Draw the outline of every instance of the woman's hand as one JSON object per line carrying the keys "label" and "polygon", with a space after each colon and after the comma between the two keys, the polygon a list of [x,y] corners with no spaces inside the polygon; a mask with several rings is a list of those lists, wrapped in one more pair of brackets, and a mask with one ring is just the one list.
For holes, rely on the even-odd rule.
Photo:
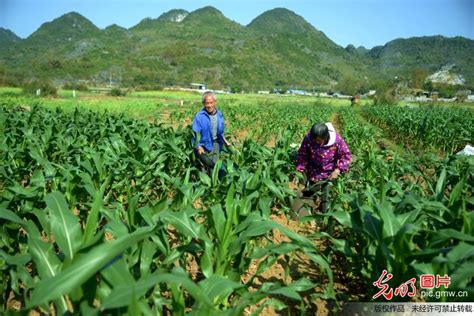
{"label": "woman's hand", "polygon": [[302,166],[297,166],[296,169],[298,172],[302,172],[302,174],[305,170],[306,169]]}
{"label": "woman's hand", "polygon": [[333,180],[337,178],[340,173],[340,170],[339,169],[335,169],[331,174],[329,177],[330,180]]}
{"label": "woman's hand", "polygon": [[202,146],[198,146],[200,147],[197,147],[197,153],[200,155],[204,154],[204,152],[205,152],[203,147]]}

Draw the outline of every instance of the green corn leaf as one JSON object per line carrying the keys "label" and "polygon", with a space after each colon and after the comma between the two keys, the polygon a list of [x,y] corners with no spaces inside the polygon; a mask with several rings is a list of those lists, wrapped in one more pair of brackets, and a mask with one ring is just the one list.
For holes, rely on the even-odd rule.
{"label": "green corn leaf", "polygon": [[275,184],[271,179],[266,178],[261,181],[269,188],[269,190],[277,196],[280,200],[284,200],[284,197],[281,191]]}
{"label": "green corn leaf", "polygon": [[[265,300],[257,309],[256,309],[254,313],[250,314],[253,315],[261,315],[263,310],[267,307],[270,306],[273,310],[280,311],[287,307],[288,306],[279,300],[274,298],[273,298]],[[243,314],[241,312],[236,314],[235,315]]]}
{"label": "green corn leaf", "polygon": [[253,221],[249,223],[250,224],[244,228],[240,235],[240,239],[246,240],[250,239],[250,238],[263,235],[271,231],[272,229],[277,227],[274,222],[264,220],[261,220],[257,221]]}
{"label": "green corn leaf", "polygon": [[118,238],[129,235],[128,234],[128,230],[126,226],[122,221],[116,220],[112,220],[108,222],[106,226],[106,230],[112,232],[114,236],[115,236]]}
{"label": "green corn leaf", "polygon": [[132,316],[133,315],[142,315],[139,305],[137,296],[134,290],[134,288],[132,285],[132,292],[128,299],[129,299],[130,304],[128,306],[128,310],[127,308],[128,315]]}
{"label": "green corn leaf", "polygon": [[343,239],[337,239],[325,232],[318,232],[310,235],[309,237],[316,238],[323,238],[321,237],[327,238],[330,240],[333,246],[336,250],[346,254],[347,256],[351,256],[353,253],[350,247],[350,245],[348,241]]}
{"label": "green corn leaf", "polygon": [[327,273],[329,281],[329,286],[331,286],[332,288],[333,282],[333,274],[329,264],[327,260],[320,255],[313,253],[306,253],[306,254],[310,259],[321,267]]}
{"label": "green corn leaf", "polygon": [[436,192],[435,190],[436,199],[439,201],[443,200],[442,199],[444,194],[444,190],[446,185],[446,174],[447,176],[446,168],[443,168],[443,169],[439,177],[436,186]]}
{"label": "green corn leaf", "polygon": [[472,267],[474,264],[474,260],[471,260],[466,262],[462,265],[456,270],[452,273],[450,274],[451,280],[450,289],[452,285],[452,287],[460,289],[461,289],[465,290],[469,282],[473,279],[474,275],[474,269],[473,271]]}
{"label": "green corn leaf", "polygon": [[433,240],[438,242],[451,239],[457,239],[462,241],[473,242],[474,242],[474,236],[462,233],[462,232],[452,229],[443,229],[438,231],[434,231],[434,236]]}
{"label": "green corn leaf", "polygon": [[206,173],[200,172],[199,173],[199,177],[201,182],[205,184],[207,187],[211,187],[211,179]]}
{"label": "green corn leaf", "polygon": [[153,225],[154,221],[153,222],[152,209],[149,205],[145,205],[145,206],[138,209],[137,212],[148,225]]}
{"label": "green corn leaf", "polygon": [[262,197],[264,198],[259,198],[258,205],[260,210],[262,214],[265,218],[269,218],[271,210],[270,208],[271,206],[272,199],[269,197]]}
{"label": "green corn leaf", "polygon": [[474,196],[471,196],[468,200],[467,198],[467,203],[472,204],[470,205],[474,205]]}
{"label": "green corn leaf", "polygon": [[279,255],[288,254],[297,250],[301,247],[300,246],[293,243],[290,243],[284,242],[279,244],[274,247],[268,249],[268,251],[272,251],[271,252]]}
{"label": "green corn leaf", "polygon": [[95,316],[97,316],[99,312],[98,310],[94,308],[89,306],[87,301],[83,301],[80,306],[80,311],[82,315]]}
{"label": "green corn leaf", "polygon": [[142,277],[150,273],[150,268],[153,261],[154,254],[156,253],[157,248],[155,244],[148,238],[146,238],[143,242],[140,251],[140,274]]}
{"label": "green corn leaf", "polygon": [[47,212],[43,209],[34,209],[32,212],[38,219],[41,225],[41,227],[46,234],[49,235],[51,234],[51,224],[50,219]]}
{"label": "green corn leaf", "polygon": [[235,206],[234,203],[234,190],[235,192],[234,184],[232,183],[227,193],[225,203],[225,207],[227,219],[233,220],[233,214]]}
{"label": "green corn leaf", "polygon": [[163,265],[171,265],[182,256],[183,252],[176,249],[172,249],[168,254],[167,252],[167,256],[163,261]]}
{"label": "green corn leaf", "polygon": [[52,192],[45,197],[46,204],[50,212],[51,229],[55,236],[56,241],[58,245],[68,259],[72,260],[76,251],[80,246],[82,235],[80,226],[78,222],[78,218],[74,216],[63,195],[59,192]]}
{"label": "green corn leaf", "polygon": [[447,254],[447,258],[452,262],[454,263],[458,263],[465,259],[472,257],[474,257],[474,245],[469,244],[462,242],[456,246]]}
{"label": "green corn leaf", "polygon": [[382,226],[380,221],[369,213],[364,214],[364,226],[367,233],[377,240],[380,241],[382,240]]}
{"label": "green corn leaf", "polygon": [[383,232],[384,237],[391,237],[395,236],[398,232],[400,230],[401,226],[397,218],[393,212],[392,205],[386,201],[376,206],[383,222]]}
{"label": "green corn leaf", "polygon": [[398,215],[397,217],[400,225],[403,226],[406,224],[410,224],[415,222],[415,220],[418,216],[420,212],[420,210],[414,210],[412,211]]}
{"label": "green corn leaf", "polygon": [[137,297],[141,297],[152,287],[161,283],[167,283],[176,286],[182,285],[199,304],[207,308],[211,308],[213,305],[209,298],[201,288],[192,281],[184,271],[180,269],[176,269],[172,273],[168,273],[160,271],[156,272],[149,276],[129,286],[121,286],[114,289],[111,293],[104,301],[101,307],[103,310],[113,308],[127,306],[132,293],[135,293]]}
{"label": "green corn leaf", "polygon": [[449,197],[449,206],[453,205],[459,198],[460,197],[465,185],[466,181],[466,175],[468,174],[465,174],[460,181],[456,184],[451,193]]}
{"label": "green corn leaf", "polygon": [[303,247],[310,249],[315,249],[315,247],[313,243],[307,238],[290,230],[283,226],[272,222],[274,227],[278,229],[289,238],[294,242]]}
{"label": "green corn leaf", "polygon": [[44,188],[46,183],[42,171],[37,169],[38,170],[35,170],[31,178],[30,185],[33,187],[37,187]]}
{"label": "green corn leaf", "polygon": [[54,247],[52,243],[48,243],[44,242],[41,238],[40,232],[36,226],[32,221],[28,221],[26,224],[28,235],[28,250],[32,257],[35,263],[39,273],[42,279],[55,276],[59,272],[61,267],[61,263],[54,251]]}
{"label": "green corn leaf", "polygon": [[129,286],[135,282],[135,281],[130,272],[124,258],[122,257],[116,261],[106,268],[101,271],[101,275],[114,287],[119,286]]}
{"label": "green corn leaf", "polygon": [[53,277],[44,279],[38,283],[32,294],[31,299],[27,304],[28,309],[58,298],[74,289],[82,284],[101,269],[104,265],[131,246],[135,245],[141,240],[149,236],[155,227],[138,228],[136,231],[111,242],[102,244],[94,248],[87,253],[78,257],[65,269]]}
{"label": "green corn leaf", "polygon": [[23,226],[27,223],[26,222],[13,212],[5,208],[1,207],[0,208],[0,218],[16,223],[22,226]]}
{"label": "green corn leaf", "polygon": [[437,201],[433,201],[426,199],[420,199],[421,204],[420,207],[424,210],[430,211],[438,213],[442,210],[444,211],[446,210],[450,210],[441,202]]}
{"label": "green corn leaf", "polygon": [[268,270],[274,265],[278,258],[274,256],[267,256],[265,259],[259,262],[257,267],[256,274],[257,275],[259,275]]}
{"label": "green corn leaf", "polygon": [[[137,210],[137,206],[140,195],[134,195],[133,197],[129,198],[127,210],[128,222],[130,227],[134,227],[135,225],[135,219]],[[130,193],[129,191],[127,195],[130,197]]]}
{"label": "green corn leaf", "polygon": [[220,204],[211,207],[212,218],[214,226],[218,240],[222,242],[223,240],[224,235],[225,231],[225,217],[224,213]]}
{"label": "green corn leaf", "polygon": [[352,228],[352,223],[350,213],[344,210],[337,210],[339,211],[329,212],[325,214],[321,214],[319,215],[326,216],[330,216],[337,220],[340,224],[346,227]]}
{"label": "green corn leaf", "polygon": [[2,250],[0,250],[0,258],[3,258],[7,264],[12,265],[20,266],[24,266],[33,259],[32,258],[29,254],[20,254],[13,256],[11,256],[6,253]]}
{"label": "green corn leaf", "polygon": [[213,187],[217,187],[218,183],[219,183],[219,179],[218,174],[219,176],[219,170],[221,169],[222,165],[222,161],[220,160],[218,160],[214,166],[212,171],[211,176],[212,185]]}
{"label": "green corn leaf", "polygon": [[100,178],[100,182],[101,181],[105,178],[106,170],[103,169],[104,162],[103,158],[100,153],[96,152],[92,155],[92,157],[93,161],[96,168],[96,170]]}
{"label": "green corn leaf", "polygon": [[[82,186],[85,188],[89,195],[94,196],[96,196],[96,189],[94,181],[92,179],[90,174],[85,172],[81,172],[80,171],[79,176],[82,180]],[[90,171],[91,174],[94,172]]]}
{"label": "green corn leaf", "polygon": [[275,295],[282,295],[289,298],[300,301],[301,300],[301,296],[298,293],[298,292],[293,289],[289,287],[283,287],[278,289],[269,291],[270,294]]}
{"label": "green corn leaf", "polygon": [[[39,274],[42,280],[48,280],[56,275],[60,272],[62,265],[59,259],[55,254],[53,244],[44,242],[41,238],[39,230],[32,221],[28,221],[26,225],[26,229],[28,233],[28,250],[32,257]],[[59,309],[64,312],[68,309],[65,298],[61,294],[54,299],[58,299]]]}
{"label": "green corn leaf", "polygon": [[434,268],[432,264],[430,263],[416,263],[412,265],[415,269],[417,273],[417,275],[426,274],[435,274]]}
{"label": "green corn leaf", "polygon": [[241,200],[240,204],[239,213],[238,215],[243,216],[248,216],[248,215],[251,211],[253,200],[258,199],[259,195],[260,195],[258,191],[254,191],[254,192],[247,196],[244,195]]}
{"label": "green corn leaf", "polygon": [[23,188],[22,186],[18,185],[16,186],[14,186],[7,188],[11,191],[17,194],[19,197],[24,198],[33,198],[37,197],[38,193],[38,189],[37,187]]}
{"label": "green corn leaf", "polygon": [[225,224],[224,233],[221,242],[221,247],[226,250],[230,244],[230,240],[232,239],[232,225],[235,219],[235,224],[237,224],[236,213],[236,206],[232,203],[234,203],[234,186],[232,183],[227,193],[226,200],[226,206],[225,210],[226,220]]}
{"label": "green corn leaf", "polygon": [[214,270],[213,263],[215,260],[217,254],[215,251],[215,247],[213,243],[206,242],[205,245],[205,250],[203,254],[200,259],[200,267],[203,272],[204,276],[207,278],[211,277],[214,273]]}
{"label": "green corn leaf", "polygon": [[215,304],[220,302],[226,298],[235,290],[239,288],[243,287],[243,285],[237,282],[231,281],[224,277],[216,275],[212,275],[212,276],[204,280],[199,283],[199,288],[200,286],[202,292]]}
{"label": "green corn leaf", "polygon": [[102,242],[102,241],[104,237],[105,229],[102,229],[96,233],[91,240],[90,240],[86,243],[82,243],[80,249],[77,251],[81,251],[84,252],[84,250],[94,246]]}
{"label": "green corn leaf", "polygon": [[188,210],[189,211],[172,212],[174,211],[166,211],[160,214],[160,217],[163,222],[173,225],[180,233],[187,237],[201,239],[206,238],[203,232],[203,226],[195,222],[192,218],[192,211]]}
{"label": "green corn leaf", "polygon": [[314,285],[312,282],[305,278],[301,278],[297,280],[288,285],[288,286],[298,292],[307,291],[315,287],[315,283]]}
{"label": "green corn leaf", "polygon": [[30,156],[35,159],[38,163],[40,165],[44,168],[45,174],[47,176],[55,176],[56,172],[50,161],[47,159],[43,157],[43,154],[40,149],[39,149],[35,147],[30,147],[29,152]]}
{"label": "green corn leaf", "polygon": [[110,175],[104,182],[100,188],[100,190],[96,192],[93,204],[91,209],[87,217],[85,229],[84,228],[83,241],[81,242],[85,243],[89,242],[94,236],[98,221],[100,209],[102,208],[102,202],[106,186],[107,186],[110,180]]}

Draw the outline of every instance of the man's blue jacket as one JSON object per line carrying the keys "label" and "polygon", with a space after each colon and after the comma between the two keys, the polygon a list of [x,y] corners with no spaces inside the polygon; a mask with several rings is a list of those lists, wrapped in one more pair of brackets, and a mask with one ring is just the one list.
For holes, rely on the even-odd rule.
{"label": "man's blue jacket", "polygon": [[[205,148],[210,153],[213,149],[213,145],[211,125],[211,120],[207,112],[204,108],[196,114],[192,126],[193,131],[200,134],[200,138],[198,144],[193,136],[193,143],[195,147],[201,146]],[[219,144],[219,149],[222,149],[224,142],[224,118],[221,111],[217,110],[217,140]]]}

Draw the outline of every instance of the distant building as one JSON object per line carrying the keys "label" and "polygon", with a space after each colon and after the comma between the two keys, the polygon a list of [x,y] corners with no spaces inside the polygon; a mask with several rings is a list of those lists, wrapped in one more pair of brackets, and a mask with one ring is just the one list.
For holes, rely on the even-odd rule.
{"label": "distant building", "polygon": [[190,83],[190,87],[191,89],[200,90],[206,90],[206,88],[205,84],[197,83]]}
{"label": "distant building", "polygon": [[216,94],[229,94],[229,91],[223,90],[208,90],[211,91]]}
{"label": "distant building", "polygon": [[335,92],[337,93],[332,93],[332,97],[335,98],[347,99],[351,99],[353,97],[349,95],[345,95],[340,93]]}
{"label": "distant building", "polygon": [[308,95],[307,91],[294,89],[290,89],[286,91],[286,94],[301,95]]}
{"label": "distant building", "polygon": [[374,96],[376,94],[376,90],[370,90],[364,95],[369,96]]}

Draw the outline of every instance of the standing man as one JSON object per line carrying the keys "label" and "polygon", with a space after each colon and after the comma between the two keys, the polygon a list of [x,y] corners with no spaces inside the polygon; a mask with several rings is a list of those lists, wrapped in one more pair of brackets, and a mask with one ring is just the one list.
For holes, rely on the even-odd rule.
{"label": "standing man", "polygon": [[224,139],[224,130],[225,126],[224,122],[224,118],[221,111],[217,110],[216,105],[216,98],[213,92],[207,91],[202,95],[203,108],[195,115],[192,127],[194,134],[193,140],[194,146],[194,151],[196,155],[208,171],[212,170],[212,169],[219,158],[219,154],[223,145],[231,145]]}
{"label": "standing man", "polygon": [[331,123],[320,123],[313,125],[310,131],[304,138],[298,152],[296,167],[297,171],[305,173],[308,181],[306,189],[303,193],[303,197],[311,197],[318,191],[323,191],[322,202],[322,211],[326,213],[328,206],[328,202],[330,193],[329,190],[328,182],[323,180],[334,180],[341,174],[348,170],[351,157],[351,154],[345,142],[335,129]]}

